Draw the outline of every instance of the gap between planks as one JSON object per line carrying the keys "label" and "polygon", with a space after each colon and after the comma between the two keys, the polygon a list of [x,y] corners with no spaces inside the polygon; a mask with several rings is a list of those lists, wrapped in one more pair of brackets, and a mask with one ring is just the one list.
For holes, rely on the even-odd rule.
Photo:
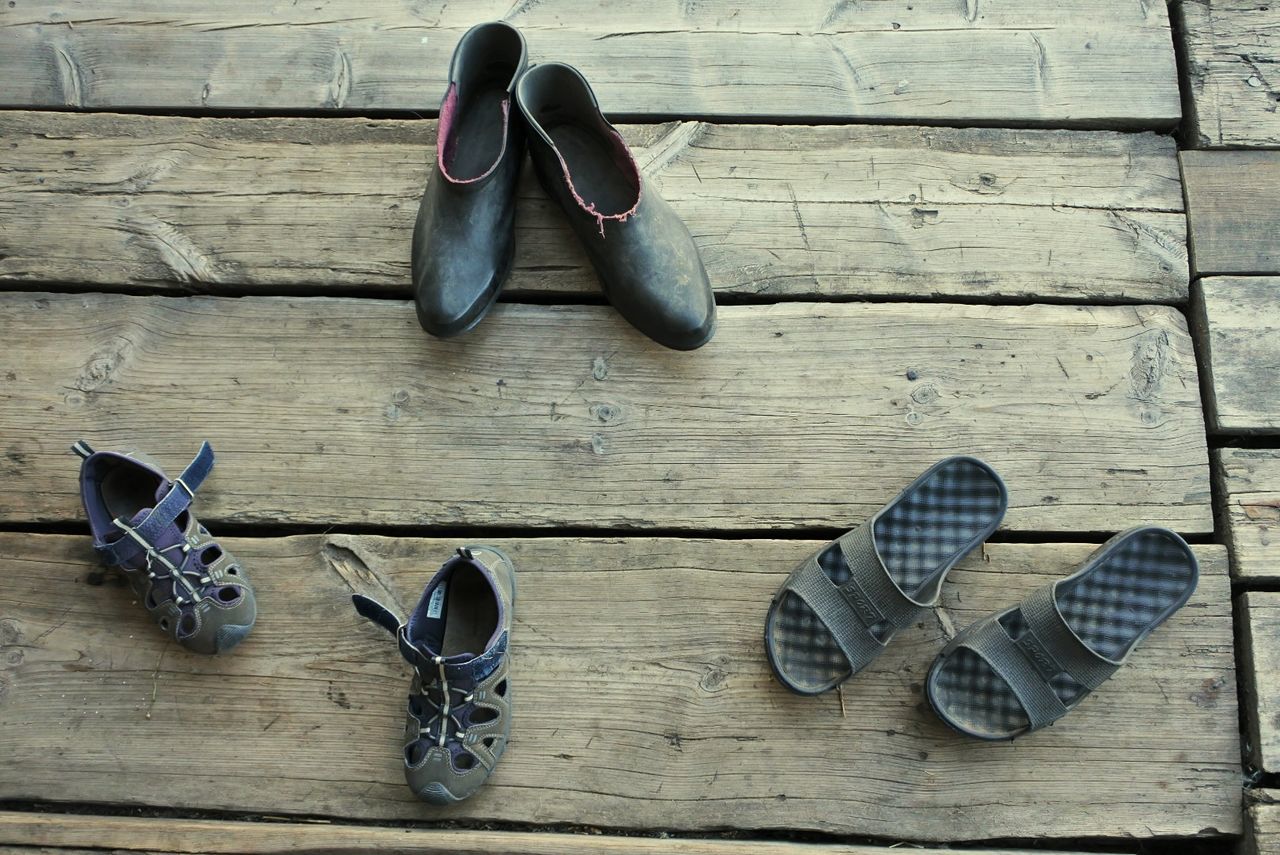
{"label": "gap between planks", "polygon": [[[411,855],[791,855],[889,855],[905,851],[919,855],[943,855],[944,850],[922,847],[761,840],[679,837],[662,833],[652,837],[608,835],[592,831],[568,832],[400,828],[313,822],[296,822],[137,818],[0,811],[0,853],[18,855],[28,849],[5,850],[4,845],[55,847],[86,847],[180,855],[238,855],[249,851],[261,855],[297,855],[330,852]],[[1030,850],[1002,848],[971,849],[972,855],[1031,855]],[[1054,855],[1054,851],[1037,848],[1039,855]],[[77,853],[59,848],[66,855]]]}

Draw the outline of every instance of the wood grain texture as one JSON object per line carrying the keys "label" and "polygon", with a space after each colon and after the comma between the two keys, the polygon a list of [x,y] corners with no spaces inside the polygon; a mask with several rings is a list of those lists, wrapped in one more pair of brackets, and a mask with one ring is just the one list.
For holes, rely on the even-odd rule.
{"label": "wood grain texture", "polygon": [[[1067,573],[1093,549],[1089,544],[997,544],[961,563],[944,586],[943,608],[901,635],[877,661],[844,688],[845,716],[835,694],[814,698],[792,695],[772,679],[762,650],[761,625],[769,601],[784,577],[817,543],[772,540],[562,539],[497,540],[518,564],[520,596],[513,635],[512,681],[517,699],[512,743],[493,777],[475,798],[443,810],[416,802],[403,782],[399,748],[407,674],[388,635],[357,617],[347,595],[383,585],[409,604],[457,542],[336,535],[226,540],[256,581],[261,617],[253,635],[230,657],[189,656],[162,637],[119,583],[99,584],[87,537],[0,534],[0,680],[0,799],[104,802],[373,819],[464,819],[682,830],[783,828],[923,841],[1035,838],[1206,836],[1238,833],[1241,821],[1239,753],[1229,585],[1223,548],[1197,547],[1203,577],[1191,603],[1151,636],[1115,678],[1055,727],[1010,744],[983,743],[954,734],[926,708],[920,684],[934,655],[954,631]],[[188,742],[203,722],[226,736],[219,752]]]}
{"label": "wood grain texture", "polygon": [[1236,578],[1251,582],[1280,582],[1280,450],[1264,450],[1225,448],[1216,450],[1215,481],[1225,508],[1223,527],[1232,558],[1232,571]]}
{"label": "wood grain texture", "polygon": [[[332,853],[394,853],[404,855],[670,855],[892,855],[893,849],[877,846],[661,836],[654,838],[622,836],[594,833],[542,833],[436,828],[397,828],[317,823],[254,822],[39,814],[0,811],[0,843],[50,847],[89,846],[125,851],[180,853],[184,855],[296,855]],[[973,855],[1032,855],[1028,850],[976,849]],[[943,855],[944,850],[929,848],[911,848],[912,855]],[[67,855],[67,849],[49,849]]]}
{"label": "wood grain texture", "polygon": [[1244,695],[1249,755],[1254,766],[1267,772],[1280,771],[1280,593],[1251,591],[1243,594],[1239,603],[1242,683]]}
{"label": "wood grain texture", "polygon": [[741,116],[969,124],[978,123],[1160,128],[1173,126],[1181,116],[1174,53],[1165,4],[1088,1],[1068,17],[1053,0],[896,0],[867,7],[827,0],[764,7],[745,13],[729,0],[641,9],[619,2],[482,2],[451,10],[445,0],[384,0],[336,9],[327,4],[272,6],[241,0],[213,4],[89,0],[28,0],[0,10],[0,104],[27,107],[233,109],[434,110],[440,101],[451,51],[467,26],[500,16],[525,29],[533,57],[553,57],[578,64],[597,89],[605,110],[616,114],[713,117]]}
{"label": "wood grain texture", "polygon": [[1239,849],[1239,855],[1280,855],[1280,790],[1270,789],[1249,790],[1244,839]]}
{"label": "wood grain texture", "polygon": [[1275,70],[1280,58],[1280,6],[1253,0],[1176,0],[1183,19],[1182,36],[1186,58],[1189,113],[1185,126],[1187,139],[1195,147],[1274,147],[1280,144],[1280,116],[1276,110],[1280,97],[1280,77]]}
{"label": "wood grain texture", "polygon": [[1193,284],[1197,336],[1200,340],[1208,396],[1207,409],[1211,428],[1217,432],[1235,434],[1280,433],[1280,277],[1241,278],[1233,277],[1208,277]]}
{"label": "wood grain texture", "polygon": [[[641,165],[689,225],[720,294],[771,298],[877,296],[1047,299],[1077,301],[1185,302],[1187,295],[1186,231],[1180,179],[1172,140],[1152,134],[848,126],[795,127],[674,123],[623,127]],[[16,112],[0,114],[0,138],[9,143],[0,173],[0,288],[69,282],[221,293],[368,291],[410,296],[409,249],[412,227],[434,152],[435,122],[334,119],[193,120],[185,118]],[[597,279],[561,215],[527,170],[518,205],[518,249],[508,296],[600,294]]]}
{"label": "wood grain texture", "polygon": [[924,468],[949,452],[981,455],[1003,474],[1012,492],[1004,528],[1028,531],[1107,531],[1150,520],[1192,533],[1211,530],[1207,448],[1192,346],[1182,315],[1172,308],[862,304],[721,307],[716,340],[695,354],[668,352],[632,330],[608,307],[501,306],[473,335],[444,342],[423,335],[408,304],[387,300],[0,294],[0,338],[9,350],[6,370],[0,374],[1,520],[78,520],[82,515],[70,443],[81,437],[100,447],[138,446],[179,469],[206,437],[221,454],[221,464],[201,494],[201,515],[247,523],[728,529],[852,526],[883,505]]}
{"label": "wood grain texture", "polygon": [[1183,151],[1179,153],[1186,193],[1193,274],[1197,276],[1232,274],[1254,275],[1280,273],[1280,197],[1272,191],[1280,181],[1280,151]]}

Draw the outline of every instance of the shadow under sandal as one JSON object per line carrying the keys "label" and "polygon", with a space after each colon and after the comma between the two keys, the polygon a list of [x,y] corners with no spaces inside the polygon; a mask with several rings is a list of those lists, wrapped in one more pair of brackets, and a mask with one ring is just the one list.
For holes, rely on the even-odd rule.
{"label": "shadow under sandal", "polygon": [[1096,550],[1075,574],[1036,590],[1019,605],[982,620],[958,634],[937,657],[926,682],[926,693],[935,711],[950,726],[963,734],[986,740],[1008,740],[1049,725],[1070,711],[1122,666],[1138,643],[1188,601],[1198,581],[1198,564],[1188,545],[1176,533],[1162,528],[1140,527],[1121,533]]}
{"label": "shadow under sandal", "polygon": [[880,654],[896,633],[914,623],[922,611],[935,607],[946,572],[997,529],[1007,507],[1007,491],[1000,477],[985,463],[972,457],[954,456],[937,462],[862,526],[842,536],[807,559],[787,579],[772,602],[766,620],[765,645],[771,667],[782,685],[802,695],[826,692],[864,668]]}
{"label": "shadow under sandal", "polygon": [[563,210],[597,273],[607,299],[631,325],[658,343],[680,351],[702,347],[714,334],[715,300],[702,260],[687,227],[646,179],[619,133],[602,115],[590,86],[578,70],[558,62],[533,66],[516,84],[517,102],[528,125],[530,157],[541,185]]}
{"label": "shadow under sandal", "polygon": [[207,654],[227,653],[248,635],[256,621],[256,604],[253,590],[237,559],[219,545],[189,510],[195,492],[213,468],[214,454],[207,441],[180,477],[170,480],[153,460],[137,452],[95,451],[82,440],[71,447],[82,459],[80,478],[81,495],[98,554],[106,564],[120,569],[136,594],[164,632],[189,651]]}
{"label": "shadow under sandal", "polygon": [[504,553],[490,546],[462,547],[431,579],[414,611],[405,622],[386,606],[358,593],[351,597],[358,612],[396,636],[401,654],[416,671],[410,687],[403,758],[407,783],[418,797],[435,805],[449,805],[473,795],[489,777],[505,749],[511,726],[511,692],[508,679],[508,647],[514,600],[514,565]]}

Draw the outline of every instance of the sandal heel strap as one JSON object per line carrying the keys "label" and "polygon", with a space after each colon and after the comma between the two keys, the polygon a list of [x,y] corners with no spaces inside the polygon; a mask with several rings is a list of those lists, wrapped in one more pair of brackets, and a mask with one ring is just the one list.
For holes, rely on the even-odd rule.
{"label": "sandal heel strap", "polygon": [[[169,490],[142,522],[133,528],[133,532],[144,541],[154,544],[166,528],[173,523],[179,514],[190,506],[196,490],[208,476],[214,465],[214,453],[209,443],[205,441],[195,457],[178,478],[172,481]],[[97,545],[98,551],[107,561],[117,564],[124,564],[136,557],[144,549],[135,538],[123,538],[112,543]]]}
{"label": "sandal heel strap", "polygon": [[403,622],[392,610],[371,598],[358,593],[352,595],[352,602],[359,614],[394,635],[398,633]]}
{"label": "sandal heel strap", "polygon": [[169,491],[156,505],[146,519],[137,527],[139,534],[150,541],[160,534],[177,516],[191,504],[195,492],[211,472],[215,461],[213,449],[208,442],[204,442],[194,459],[172,483]]}

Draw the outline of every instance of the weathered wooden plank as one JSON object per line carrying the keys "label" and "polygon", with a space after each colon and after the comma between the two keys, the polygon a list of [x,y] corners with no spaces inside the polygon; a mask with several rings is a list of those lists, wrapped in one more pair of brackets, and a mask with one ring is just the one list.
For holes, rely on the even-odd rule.
{"label": "weathered wooden plank", "polygon": [[1179,153],[1186,193],[1193,275],[1200,276],[1231,274],[1255,275],[1280,273],[1280,199],[1272,190],[1280,181],[1280,151],[1184,151]]}
{"label": "weathered wooden plank", "polygon": [[579,65],[598,90],[605,108],[616,113],[724,117],[738,116],[1119,127],[1171,127],[1181,115],[1167,10],[1161,3],[1117,4],[1092,0],[1076,17],[1065,16],[1053,0],[954,2],[950,0],[897,0],[864,10],[814,0],[793,11],[790,5],[764,7],[737,20],[739,9],[725,2],[681,6],[655,12],[584,0],[524,14],[533,4],[502,1],[445,15],[447,3],[386,0],[343,12],[328,8],[264,7],[250,0],[210,4],[35,0],[0,9],[0,103],[9,106],[104,108],[430,110],[437,106],[452,48],[466,27],[487,17],[505,16],[528,31],[534,57],[558,57]]}
{"label": "weathered wooden plank", "polygon": [[[843,855],[892,855],[899,850],[878,846],[731,839],[663,837],[636,837],[586,833],[556,833],[378,827],[320,823],[255,822],[41,814],[18,812],[0,812],[0,841],[27,846],[89,846],[127,851],[178,853],[185,855],[237,855],[248,852],[260,855],[289,855],[293,853],[397,853],[403,855],[604,855]],[[1026,850],[971,850],[976,855],[1032,855]],[[943,855],[943,849],[911,848],[913,855]],[[1054,855],[1047,850],[1036,849],[1040,855]]]}
{"label": "weathered wooden plank", "polygon": [[1280,855],[1280,791],[1272,789],[1259,789],[1248,792],[1248,805],[1245,824],[1245,836],[1239,851],[1240,855]]}
{"label": "weathered wooden plank", "polygon": [[1190,96],[1186,130],[1188,142],[1197,147],[1280,146],[1280,117],[1276,110],[1280,95],[1280,79],[1274,67],[1280,60],[1280,6],[1248,0],[1177,0],[1183,20],[1182,31]]}
{"label": "weathered wooden plank", "polygon": [[9,350],[0,382],[0,430],[7,456],[0,482],[0,520],[69,520],[81,515],[68,445],[81,436],[102,447],[135,444],[179,467],[207,436],[223,460],[202,498],[209,519],[294,524],[497,525],[682,528],[847,527],[879,507],[924,467],[948,452],[978,453],[1005,475],[1012,493],[1006,528],[1041,531],[1104,531],[1151,519],[1191,533],[1211,530],[1208,460],[1193,349],[1182,314],[1168,307],[1107,307],[862,304],[721,307],[717,339],[695,355],[667,352],[633,331],[608,307],[501,306],[472,336],[444,342],[424,336],[407,304],[385,300],[0,294],[0,338]]}
{"label": "weathered wooden plank", "polygon": [[1280,278],[1270,277],[1247,278],[1209,277],[1193,283],[1194,307],[1207,383],[1209,424],[1217,432],[1239,434],[1280,432]]}
{"label": "weathered wooden plank", "polygon": [[[922,703],[921,680],[949,633],[1067,572],[1093,548],[1086,544],[997,544],[964,562],[947,581],[943,610],[905,633],[844,691],[845,716],[835,694],[815,699],[791,695],[771,678],[762,650],[760,623],[777,585],[814,543],[770,540],[568,539],[499,540],[520,566],[520,598],[513,637],[516,718],[511,746],[493,778],[477,797],[442,811],[415,802],[403,782],[399,756],[406,673],[388,637],[356,616],[347,594],[375,583],[410,601],[454,541],[324,535],[226,541],[254,573],[262,616],[253,636],[230,657],[190,657],[160,636],[120,584],[90,585],[96,571],[86,537],[0,534],[0,625],[4,634],[0,663],[0,798],[121,803],[360,818],[450,818],[685,830],[791,828],[922,841],[1232,834],[1240,827],[1239,747],[1229,588],[1223,548],[1197,547],[1204,575],[1192,603],[1157,632],[1102,691],[1053,728],[1012,744],[985,744],[953,734]],[[216,721],[228,740],[225,752],[188,746],[195,722]]]}
{"label": "weathered wooden plank", "polygon": [[1249,755],[1254,766],[1267,772],[1280,771],[1280,593],[1250,591],[1240,597],[1241,680],[1244,690]]}
{"label": "weathered wooden plank", "polygon": [[1218,492],[1225,504],[1224,523],[1226,539],[1231,552],[1232,573],[1236,578],[1252,582],[1280,582],[1280,450],[1261,450],[1225,448],[1216,451],[1215,475]]}
{"label": "weathered wooden plank", "polygon": [[[1172,140],[1152,134],[851,126],[825,128],[689,123],[625,127],[640,162],[691,226],[720,293],[784,297],[891,296],[917,299],[923,295],[1157,302],[1185,302],[1188,276],[1181,184]],[[363,288],[408,296],[410,234],[433,152],[435,122],[300,119],[214,120],[107,115],[0,113],[0,138],[10,143],[0,174],[0,283],[67,282],[230,293]],[[528,174],[521,194],[517,258],[507,294],[599,294],[596,278],[560,215]]]}

